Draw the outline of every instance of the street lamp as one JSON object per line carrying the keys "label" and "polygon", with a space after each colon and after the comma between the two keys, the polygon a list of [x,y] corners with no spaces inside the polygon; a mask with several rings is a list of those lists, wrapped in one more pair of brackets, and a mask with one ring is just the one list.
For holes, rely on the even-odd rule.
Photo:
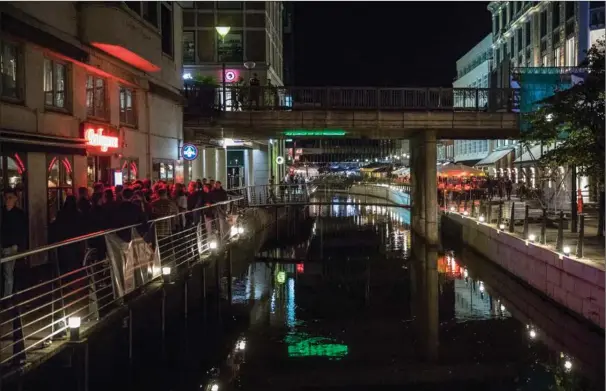
{"label": "street lamp", "polygon": [[[225,76],[226,70],[226,66],[223,53],[222,52],[220,60],[222,63],[222,97],[223,111],[226,111],[226,74]],[[216,26],[216,30],[221,38],[223,45],[224,43],[225,37],[230,31],[230,26]]]}

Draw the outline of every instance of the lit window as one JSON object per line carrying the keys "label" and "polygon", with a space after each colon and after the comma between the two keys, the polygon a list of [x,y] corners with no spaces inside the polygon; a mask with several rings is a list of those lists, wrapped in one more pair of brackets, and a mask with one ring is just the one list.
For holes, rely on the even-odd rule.
{"label": "lit window", "polygon": [[137,124],[136,115],[135,111],[134,104],[135,95],[133,90],[124,87],[120,87],[119,103],[120,107],[120,123],[134,126]]}
{"label": "lit window", "polygon": [[66,65],[49,59],[44,59],[44,82],[45,106],[64,109],[66,105]]}
{"label": "lit window", "polygon": [[548,56],[546,55],[545,54],[542,58],[542,65],[543,67],[547,67],[549,65],[548,62]]}
{"label": "lit window", "polygon": [[560,67],[561,65],[561,49],[560,47],[556,47],[554,51],[554,66],[556,67]]}
{"label": "lit window", "polygon": [[0,41],[0,96],[16,99],[22,98],[19,90],[18,67],[19,65],[18,60],[19,50],[17,45],[8,42]]}
{"label": "lit window", "polygon": [[566,40],[566,66],[576,66],[577,60],[576,45],[576,41],[575,37],[572,37]]}
{"label": "lit window", "polygon": [[102,78],[96,76],[88,75],[86,83],[86,99],[87,115],[91,117],[96,117],[105,119],[108,115],[106,108],[106,81]]}

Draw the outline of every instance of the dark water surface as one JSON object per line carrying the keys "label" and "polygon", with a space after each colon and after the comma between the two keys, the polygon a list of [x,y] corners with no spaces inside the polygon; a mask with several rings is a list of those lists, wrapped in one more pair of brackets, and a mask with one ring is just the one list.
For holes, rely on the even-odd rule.
{"label": "dark water surface", "polygon": [[172,322],[167,345],[162,353],[153,334],[135,348],[136,358],[133,368],[124,365],[124,352],[109,357],[117,362],[102,377],[94,376],[90,390],[112,389],[185,391],[190,390],[377,390],[382,389],[431,390],[454,389],[483,390],[604,390],[604,333],[591,328],[530,290],[500,269],[457,244],[444,241],[443,249],[430,249],[411,236],[408,225],[409,211],[402,209],[352,205],[312,207],[308,221],[284,223],[251,263],[245,275],[234,280],[232,306],[223,299],[222,310],[209,305],[205,311],[191,313],[188,321]]}

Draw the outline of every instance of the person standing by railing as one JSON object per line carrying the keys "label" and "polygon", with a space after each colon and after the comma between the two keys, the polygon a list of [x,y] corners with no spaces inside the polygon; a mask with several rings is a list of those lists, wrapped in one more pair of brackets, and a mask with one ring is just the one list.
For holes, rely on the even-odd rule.
{"label": "person standing by railing", "polygon": [[[4,311],[0,324],[4,324],[7,319],[12,319],[14,364],[19,365],[25,360],[25,350],[20,310],[14,301],[6,298],[18,292],[23,284],[27,271],[27,262],[24,258],[17,261],[13,260],[2,263],[2,304]],[[27,218],[24,211],[17,206],[18,197],[14,190],[10,189],[4,191],[4,205],[2,212],[0,238],[0,246],[2,250],[2,257],[10,256],[26,249],[26,239],[28,235]]]}
{"label": "person standing by railing", "polygon": [[252,103],[254,100],[257,111],[259,108],[261,91],[260,82],[258,78],[256,73],[254,73],[252,78],[250,78],[249,83],[249,109],[252,109]]}

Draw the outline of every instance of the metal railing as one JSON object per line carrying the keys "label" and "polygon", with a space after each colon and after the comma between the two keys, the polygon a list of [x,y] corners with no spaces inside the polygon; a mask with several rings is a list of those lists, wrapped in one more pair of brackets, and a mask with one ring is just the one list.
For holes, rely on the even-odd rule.
{"label": "metal railing", "polygon": [[[66,340],[69,323],[77,318],[85,330],[117,309],[122,302],[162,275],[182,270],[203,261],[215,248],[219,248],[241,232],[237,229],[245,223],[238,221],[238,213],[243,211],[243,197],[232,196],[230,200],[194,210],[152,220],[145,224],[133,225],[86,235],[69,240],[14,254],[7,251],[0,260],[4,277],[3,296],[0,300],[0,363],[20,364],[27,359],[44,354],[44,349],[55,341],[59,343]],[[34,274],[38,274],[35,282],[30,281]],[[30,267],[34,262],[40,266]]]}
{"label": "metal railing", "polygon": [[384,88],[362,87],[238,87],[230,86],[226,87],[226,102],[224,108],[221,97],[222,89],[192,84],[186,84],[183,91],[187,104],[186,113],[199,114],[215,110],[226,111],[276,110],[280,111],[303,110],[319,111],[326,110],[406,110],[508,112],[516,110],[519,100],[519,90],[514,89],[462,88]]}

